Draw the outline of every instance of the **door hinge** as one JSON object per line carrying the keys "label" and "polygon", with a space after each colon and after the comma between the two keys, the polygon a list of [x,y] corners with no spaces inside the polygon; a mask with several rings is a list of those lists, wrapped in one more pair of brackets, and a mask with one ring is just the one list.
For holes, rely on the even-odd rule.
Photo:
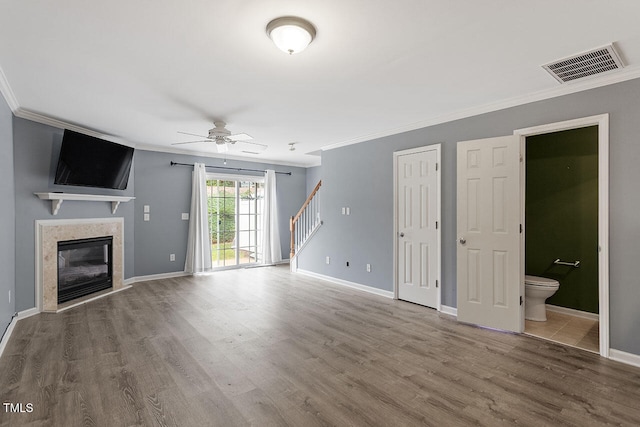
{"label": "door hinge", "polygon": [[520,153],[519,160],[521,162],[523,162],[523,157]]}
{"label": "door hinge", "polygon": [[523,304],[523,296],[520,296],[519,301],[519,305],[522,306]]}
{"label": "door hinge", "polygon": [[435,226],[436,229],[438,229],[439,225],[439,223],[440,222],[436,221]]}
{"label": "door hinge", "polygon": [[439,164],[437,163],[435,163],[435,169],[437,172],[439,168]]}
{"label": "door hinge", "polygon": [[436,288],[440,287],[439,286],[439,282],[437,279],[435,282]]}
{"label": "door hinge", "polygon": [[523,228],[522,224],[519,224],[519,230],[521,234],[523,232]]}

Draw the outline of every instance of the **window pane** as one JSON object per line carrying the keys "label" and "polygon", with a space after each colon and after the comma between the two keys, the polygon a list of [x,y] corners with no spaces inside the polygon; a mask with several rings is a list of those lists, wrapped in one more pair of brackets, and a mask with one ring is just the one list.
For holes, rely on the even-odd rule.
{"label": "window pane", "polygon": [[211,241],[213,267],[220,267],[237,265],[236,256],[241,264],[258,262],[256,228],[262,227],[256,215],[262,202],[262,185],[254,182],[211,179],[207,181],[208,207],[208,218]]}

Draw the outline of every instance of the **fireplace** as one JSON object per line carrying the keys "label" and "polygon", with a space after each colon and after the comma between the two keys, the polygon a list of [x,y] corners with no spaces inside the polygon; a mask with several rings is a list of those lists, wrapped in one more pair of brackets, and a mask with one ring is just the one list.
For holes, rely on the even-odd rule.
{"label": "fireplace", "polygon": [[[89,242],[97,239],[112,238],[110,268],[106,269],[111,278],[111,285],[105,285],[108,289],[94,296],[101,296],[109,292],[117,292],[126,288],[123,281],[124,259],[124,219],[120,217],[106,218],[37,220],[35,225],[36,239],[36,296],[37,307],[39,311],[54,312],[71,307],[77,302],[86,301],[90,296],[59,305],[58,298],[58,286],[59,268],[61,264],[72,264],[70,257],[60,256],[58,242],[80,241]],[[104,269],[105,251],[103,242],[99,248],[91,250],[96,252],[90,257],[94,263],[103,264],[99,267],[94,266],[94,270]]]}
{"label": "fireplace", "polygon": [[113,240],[111,236],[100,237],[58,242],[58,304],[113,287],[113,257],[112,252]]}

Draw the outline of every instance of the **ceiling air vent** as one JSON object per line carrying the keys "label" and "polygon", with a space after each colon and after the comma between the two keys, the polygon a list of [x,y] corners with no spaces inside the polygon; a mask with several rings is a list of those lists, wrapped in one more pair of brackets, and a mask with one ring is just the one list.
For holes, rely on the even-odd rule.
{"label": "ceiling air vent", "polygon": [[557,80],[561,83],[564,83],[614,70],[623,68],[624,66],[619,56],[612,45],[608,45],[603,47],[562,59],[542,66],[546,70]]}

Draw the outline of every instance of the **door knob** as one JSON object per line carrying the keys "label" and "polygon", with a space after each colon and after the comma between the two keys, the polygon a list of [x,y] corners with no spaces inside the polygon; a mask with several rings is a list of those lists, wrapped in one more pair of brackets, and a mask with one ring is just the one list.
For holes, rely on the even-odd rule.
{"label": "door knob", "polygon": [[405,236],[404,232],[400,232],[399,235],[400,237],[404,237]]}
{"label": "door knob", "polygon": [[464,245],[465,243],[466,245],[466,239],[464,238],[460,238],[459,240],[460,244]]}

